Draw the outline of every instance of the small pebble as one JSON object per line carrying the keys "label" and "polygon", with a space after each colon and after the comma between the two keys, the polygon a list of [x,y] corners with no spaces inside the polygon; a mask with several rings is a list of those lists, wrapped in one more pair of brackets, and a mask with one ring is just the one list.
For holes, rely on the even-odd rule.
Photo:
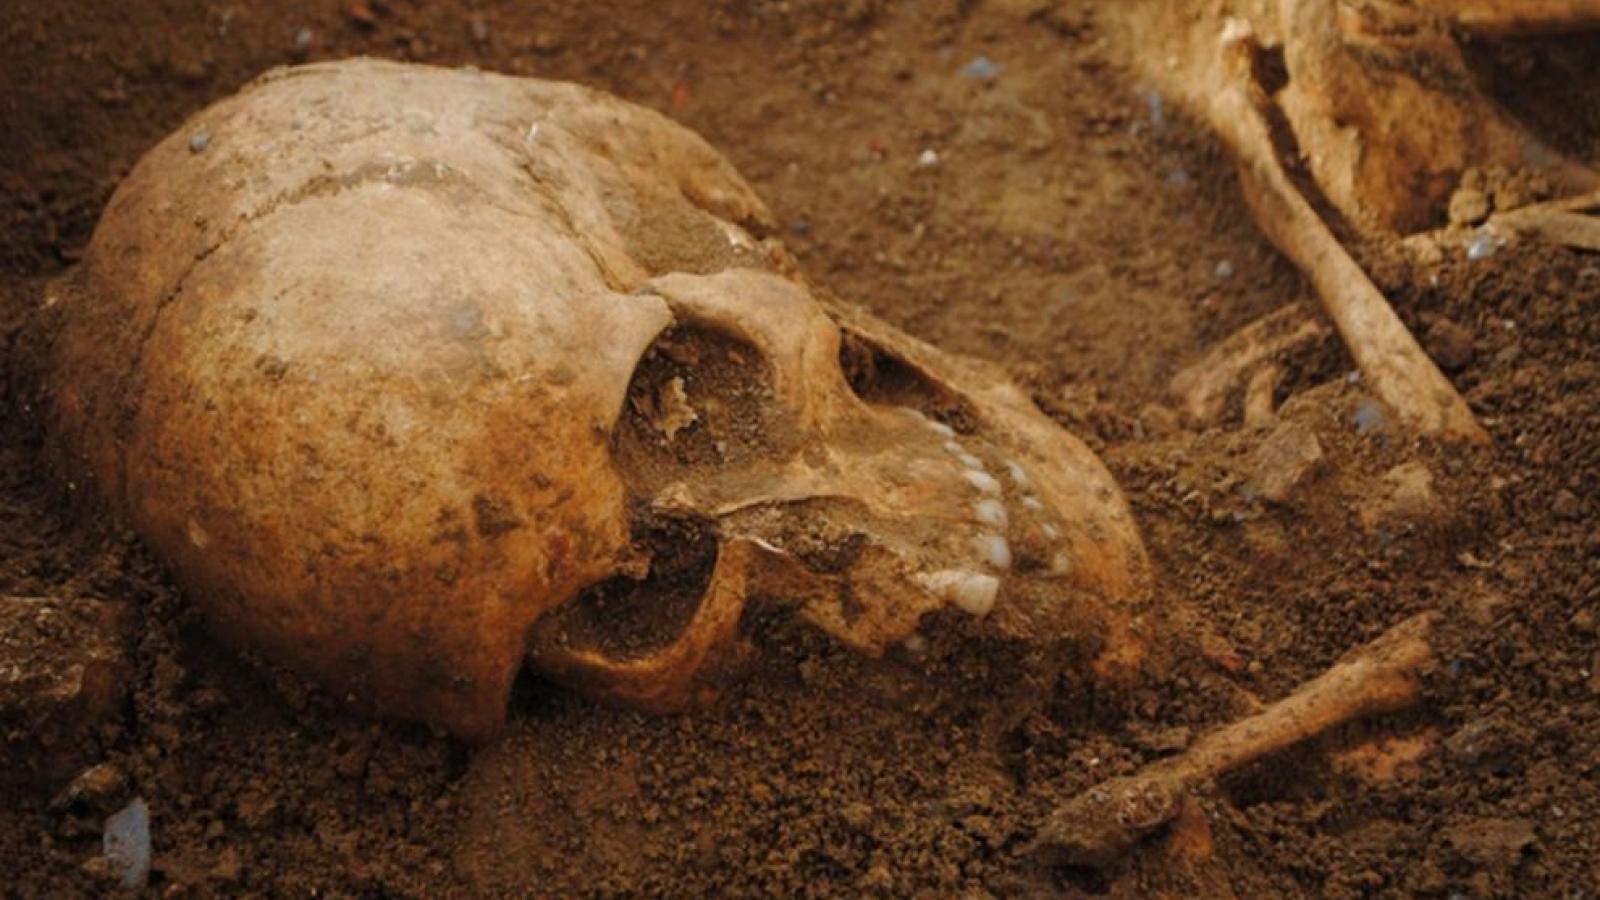
{"label": "small pebble", "polygon": [[1472,361],[1474,354],[1474,335],[1470,330],[1451,320],[1441,317],[1432,322],[1423,336],[1423,344],[1430,357],[1446,372],[1458,372]]}
{"label": "small pebble", "polygon": [[114,799],[125,790],[127,782],[126,774],[114,763],[102,762],[80,773],[50,804],[51,808],[58,811],[80,804],[92,807],[96,804]]}
{"label": "small pebble", "polygon": [[377,18],[372,8],[366,0],[353,0],[347,8],[346,12],[351,21],[365,29],[375,28],[377,22]]}
{"label": "small pebble", "polygon": [[1483,191],[1475,188],[1464,187],[1457,190],[1450,199],[1448,206],[1448,220],[1453,225],[1465,227],[1478,224],[1488,217],[1491,210],[1489,198]]}
{"label": "small pebble", "polygon": [[1596,634],[1596,618],[1593,612],[1589,610],[1580,610],[1570,618],[1569,623],[1573,630],[1580,634],[1587,636],[1592,636]]}
{"label": "small pebble", "polygon": [[151,861],[150,823],[148,805],[140,798],[136,798],[124,808],[106,819],[103,838],[103,854],[112,873],[125,888],[142,889],[148,880]]}
{"label": "small pebble", "polygon": [[1215,267],[1214,272],[1214,276],[1219,280],[1226,280],[1231,278],[1235,273],[1235,267],[1231,261],[1226,259],[1218,262]]}
{"label": "small pebble", "polygon": [[293,41],[293,49],[296,55],[303,56],[309,51],[314,40],[314,31],[308,27],[302,27],[296,31]]}
{"label": "small pebble", "polygon": [[1469,243],[1467,249],[1467,259],[1474,261],[1479,261],[1488,258],[1494,254],[1498,248],[1498,243],[1492,235],[1485,233],[1479,233]]}
{"label": "small pebble", "polygon": [[1353,418],[1353,423],[1358,434],[1366,435],[1381,429],[1385,423],[1385,417],[1381,407],[1375,402],[1368,400],[1358,405]]}
{"label": "small pebble", "polygon": [[1549,508],[1556,518],[1564,520],[1575,521],[1583,518],[1583,505],[1581,500],[1572,490],[1562,489],[1555,496]]}
{"label": "small pebble", "polygon": [[936,150],[929,148],[923,150],[919,156],[916,164],[921,168],[932,168],[938,166],[940,162],[940,157]]}
{"label": "small pebble", "polygon": [[189,148],[191,152],[197,154],[204,151],[208,147],[210,140],[210,136],[208,131],[202,129],[191,136],[189,143]]}
{"label": "small pebble", "polygon": [[1145,97],[1149,110],[1149,120],[1152,126],[1159,128],[1165,124],[1164,97],[1160,92],[1153,88],[1145,92]]}
{"label": "small pebble", "polygon": [[982,81],[991,81],[997,78],[1001,71],[1001,66],[986,56],[980,55],[971,60],[962,68],[961,73],[965,77]]}
{"label": "small pebble", "polygon": [[561,50],[564,46],[564,40],[559,34],[546,30],[538,32],[534,37],[533,48],[541,54],[552,54]]}

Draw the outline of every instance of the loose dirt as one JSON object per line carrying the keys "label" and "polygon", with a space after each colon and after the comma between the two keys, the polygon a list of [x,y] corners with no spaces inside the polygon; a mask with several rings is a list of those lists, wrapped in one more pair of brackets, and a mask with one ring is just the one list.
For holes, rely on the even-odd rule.
{"label": "loose dirt", "polygon": [[[1358,256],[1491,430],[1493,450],[1466,452],[1416,443],[1383,419],[1336,343],[1296,358],[1278,392],[1280,428],[1310,429],[1323,453],[1269,500],[1259,495],[1272,429],[1183,430],[1163,404],[1170,376],[1243,324],[1310,293],[1257,233],[1216,143],[1140,81],[1110,19],[1128,6],[1084,0],[879,0],[334,2],[151,0],[76,5],[6,0],[0,76],[0,229],[0,391],[0,594],[126,602],[137,634],[130,700],[119,717],[68,751],[120,768],[126,783],[52,808],[59,781],[0,785],[0,893],[23,896],[97,895],[107,888],[94,868],[104,816],[136,793],[150,804],[156,856],[151,892],[174,896],[878,895],[905,896],[1595,896],[1600,838],[1600,531],[1595,525],[1600,432],[1600,258],[1531,244],[1422,264],[1395,245],[1359,245]],[[727,154],[781,217],[785,241],[815,282],[942,346],[1004,364],[1045,410],[1100,451],[1130,498],[1161,577],[1158,661],[1137,686],[1113,691],[1067,675],[1029,698],[990,692],[1007,674],[978,647],[953,671],[913,671],[857,659],[781,618],[754,623],[764,668],[712,709],[658,718],[592,705],[532,679],[518,686],[510,736],[476,751],[414,727],[354,721],[294,678],[223,652],[134,538],[77,511],[43,468],[25,326],[49,279],[76,260],[110,191],[143,151],[193,112],[275,64],[369,54],[586,82],[673,115]],[[1206,728],[1283,694],[1386,626],[1427,608],[1448,610],[1452,636],[1420,711],[1356,726],[1230,777],[1176,828],[1106,871],[1033,869],[1017,852],[1050,806],[1103,778],[1180,749]],[[1555,145],[1600,157],[1600,122],[1591,113],[1600,41],[1571,40],[1474,48],[1485,82]],[[907,678],[948,688],[906,691]]]}

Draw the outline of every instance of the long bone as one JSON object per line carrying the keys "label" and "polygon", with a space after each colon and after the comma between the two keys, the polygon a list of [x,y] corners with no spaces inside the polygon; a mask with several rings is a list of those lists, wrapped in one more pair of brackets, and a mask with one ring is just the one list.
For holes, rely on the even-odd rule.
{"label": "long bone", "polygon": [[1046,863],[1104,866],[1178,815],[1187,796],[1207,783],[1270,754],[1365,717],[1398,711],[1416,703],[1420,696],[1419,674],[1435,659],[1430,637],[1435,623],[1434,614],[1421,614],[1397,625],[1289,695],[1257,713],[1207,734],[1182,754],[1152,763],[1130,776],[1111,778],[1078,795],[1049,816],[1027,851]]}
{"label": "long bone", "polygon": [[1279,159],[1262,108],[1266,100],[1254,78],[1257,48],[1248,28],[1239,20],[1231,20],[1222,38],[1220,52],[1211,65],[1203,67],[1204,86],[1194,91],[1206,119],[1234,156],[1247,199],[1260,227],[1270,240],[1309,277],[1368,384],[1415,432],[1482,444],[1489,439],[1458,392],[1431,361],[1374,284],[1290,180]]}
{"label": "long bone", "polygon": [[1411,0],[1411,6],[1444,20],[1469,33],[1489,37],[1506,37],[1562,34],[1580,30],[1600,28],[1600,3],[1595,0],[1478,0]]}

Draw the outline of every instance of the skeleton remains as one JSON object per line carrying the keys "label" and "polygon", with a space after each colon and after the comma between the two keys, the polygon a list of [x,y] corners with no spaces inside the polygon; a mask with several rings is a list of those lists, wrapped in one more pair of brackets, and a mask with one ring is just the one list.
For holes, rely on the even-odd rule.
{"label": "skeleton remains", "polygon": [[[511,681],[523,665],[598,698],[672,711],[709,697],[754,656],[745,621],[753,603],[776,603],[866,656],[921,656],[944,622],[976,622],[1043,662],[1073,643],[1099,678],[1135,670],[1143,656],[1139,612],[1153,581],[1137,530],[1107,469],[988,366],[948,356],[810,288],[775,239],[767,210],[729,164],[695,136],[657,115],[577,86],[369,61],[280,70],[200,114],[141,161],[110,203],[83,263],[45,299],[58,328],[52,374],[53,432],[67,479],[130,521],[230,642],[306,672],[358,705],[485,739],[502,727]],[[1301,191],[1278,148],[1285,122],[1327,202],[1370,233],[1430,225],[1466,164],[1531,166],[1561,189],[1594,188],[1594,174],[1547,151],[1470,91],[1435,104],[1428,84],[1394,72],[1462,73],[1452,28],[1496,34],[1600,18],[1531,5],[1240,0],[1210,17],[1148,16],[1158,80],[1212,125],[1233,154],[1262,231],[1304,271],[1370,387],[1413,432],[1449,441],[1487,441],[1473,414]],[[1042,824],[1033,849],[1041,857],[1100,865],[1178,813],[1183,796],[1219,774],[1344,722],[1415,703],[1435,619],[1410,620],[1290,696],[1145,771],[1101,785]],[[1194,424],[1215,423],[1233,386],[1247,380],[1247,416],[1271,417],[1277,354],[1328,334],[1304,309],[1282,310],[1174,382],[1178,404]],[[1595,237],[1592,198],[1493,216],[1507,232]],[[1289,81],[1274,84],[1268,52],[1280,46]],[[1403,57],[1436,66],[1370,66]]]}
{"label": "skeleton remains", "polygon": [[[1567,198],[1496,212],[1483,223],[1478,238],[1505,241],[1528,235],[1582,249],[1600,249],[1600,172],[1560,156],[1524,131],[1473,84],[1457,36],[1553,34],[1600,27],[1600,4],[1589,0],[1520,0],[1500,3],[1434,0],[1226,0],[1199,4],[1142,4],[1127,19],[1135,44],[1162,52],[1144,54],[1150,75],[1205,120],[1234,158],[1245,195],[1264,234],[1306,275],[1368,384],[1414,433],[1449,442],[1488,443],[1488,434],[1304,194],[1283,159],[1285,133],[1293,140],[1321,197],[1362,234],[1409,234],[1432,224],[1469,168],[1501,167],[1543,180]],[[1284,747],[1369,715],[1403,709],[1419,701],[1421,675],[1434,664],[1438,615],[1424,614],[1398,624],[1320,676],[1262,711],[1204,737],[1182,754],[1150,764],[1131,776],[1108,779],[1059,809],[1041,827],[1030,849],[1038,858],[1087,865],[1106,865],[1142,837],[1180,816],[1187,795],[1208,782]],[[1243,384],[1245,424],[1268,418],[1280,370],[1274,358],[1322,337],[1323,329],[1292,304],[1241,330],[1171,383],[1175,402],[1194,425],[1218,422],[1226,395]],[[1467,237],[1457,231],[1416,235],[1424,248],[1470,247]]]}
{"label": "skeleton remains", "polygon": [[666,711],[707,696],[751,654],[740,620],[752,597],[777,598],[841,643],[871,656],[930,652],[924,633],[942,617],[971,617],[1047,662],[1064,640],[1083,642],[1104,673],[1137,663],[1133,608],[1150,585],[1144,550],[1120,492],[1097,459],[988,367],[948,356],[858,312],[823,307],[772,240],[767,211],[729,164],[695,136],[657,115],[578,87],[368,60],[281,70],[202,113],[147,155],[110,202],[82,266],[45,301],[61,322],[53,371],[54,429],[71,480],[103,497],[162,556],[219,633],[237,645],[308,673],[358,705],[484,739],[502,727],[510,684],[522,665],[595,696]]}

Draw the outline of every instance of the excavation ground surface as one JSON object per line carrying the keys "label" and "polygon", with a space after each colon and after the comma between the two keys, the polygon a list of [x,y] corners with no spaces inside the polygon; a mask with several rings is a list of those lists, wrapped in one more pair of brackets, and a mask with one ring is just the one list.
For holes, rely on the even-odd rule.
{"label": "excavation ground surface", "polygon": [[[1532,243],[1420,261],[1396,243],[1352,241],[1352,249],[1491,432],[1492,449],[1464,450],[1417,442],[1384,418],[1335,340],[1287,360],[1277,424],[1247,429],[1236,408],[1208,430],[1188,429],[1168,407],[1170,378],[1236,329],[1292,301],[1316,302],[1304,281],[1256,232],[1227,159],[1204,130],[1143,82],[1114,19],[1133,5],[1066,0],[881,0],[332,2],[152,0],[81,4],[4,0],[0,65],[0,336],[5,394],[25,397],[35,366],[21,338],[46,284],[77,260],[112,189],[142,153],[196,111],[274,65],[365,54],[584,82],[669,114],[722,150],[770,203],[792,253],[816,283],[947,349],[998,362],[1056,419],[1099,451],[1130,498],[1160,578],[1152,669],[1137,685],[1112,691],[1068,674],[1042,696],[1001,702],[952,680],[947,704],[907,706],[876,690],[873,666],[796,627],[763,630],[764,667],[713,708],[659,718],[594,705],[530,678],[518,685],[507,738],[477,750],[413,726],[363,722],[291,676],[223,651],[138,540],[74,511],[45,469],[37,410],[7,407],[0,419],[0,594],[125,601],[134,616],[131,694],[82,760],[114,764],[126,785],[96,801],[49,805],[64,780],[0,786],[0,894],[29,897],[99,895],[103,817],[137,794],[149,804],[156,857],[149,891],[164,896],[885,896],[1592,897],[1600,890],[1600,526],[1600,257]],[[1388,626],[1427,608],[1447,612],[1447,633],[1418,710],[1357,725],[1228,777],[1180,823],[1105,870],[1036,868],[1019,853],[1047,811],[1095,782],[1180,750],[1205,730],[1285,694]],[[1581,159],[1600,160],[1600,40],[1578,39],[1473,47],[1482,81],[1547,140]],[[1302,469],[1273,449],[1303,447],[1309,430],[1322,456]]]}

